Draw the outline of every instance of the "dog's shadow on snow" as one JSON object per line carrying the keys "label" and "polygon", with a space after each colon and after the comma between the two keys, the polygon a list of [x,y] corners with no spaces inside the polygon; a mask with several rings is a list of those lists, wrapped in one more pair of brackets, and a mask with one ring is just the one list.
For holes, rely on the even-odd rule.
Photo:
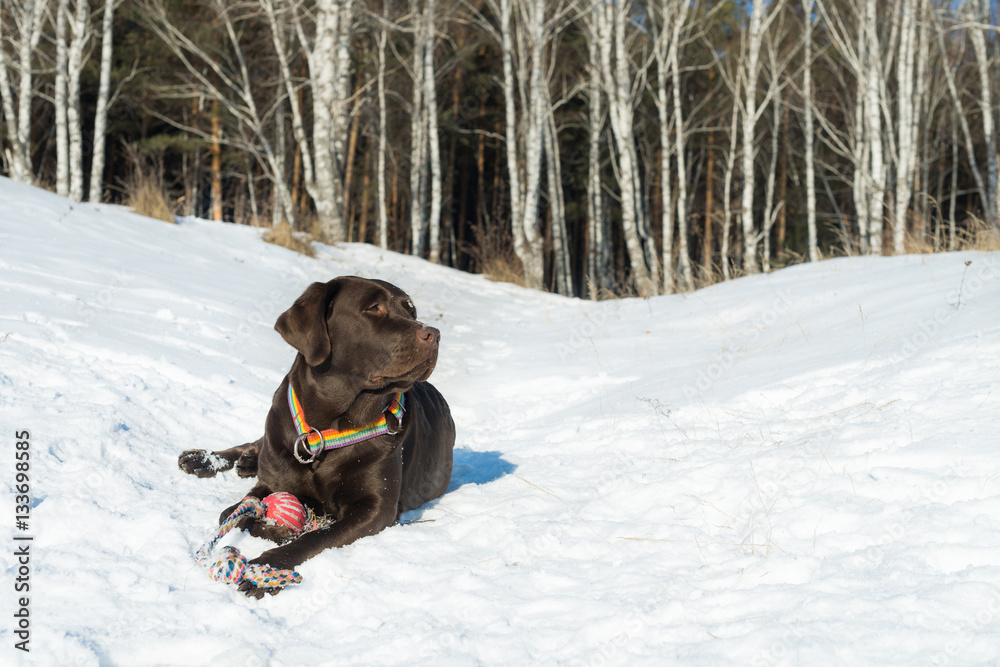
{"label": "dog's shadow on snow", "polygon": [[450,493],[467,484],[474,484],[479,485],[491,482],[513,472],[517,466],[502,458],[501,453],[496,451],[479,452],[463,448],[454,449],[454,462],[451,480],[446,493]]}
{"label": "dog's shadow on snow", "polygon": [[405,513],[400,518],[400,522],[404,524],[422,521],[422,517],[426,511],[435,508],[447,495],[468,484],[482,485],[496,480],[513,472],[517,466],[502,458],[501,453],[496,451],[479,452],[464,448],[456,448],[453,453],[453,469],[451,478],[448,488],[443,496],[431,501],[420,507]]}

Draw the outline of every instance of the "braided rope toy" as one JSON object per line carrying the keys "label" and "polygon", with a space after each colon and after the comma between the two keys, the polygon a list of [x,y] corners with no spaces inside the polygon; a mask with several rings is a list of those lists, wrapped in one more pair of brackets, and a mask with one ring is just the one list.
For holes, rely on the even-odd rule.
{"label": "braided rope toy", "polygon": [[233,584],[248,581],[260,588],[281,588],[302,583],[302,576],[293,570],[276,568],[266,565],[248,563],[247,559],[234,547],[228,546],[223,547],[219,556],[213,559],[211,554],[217,542],[245,518],[264,519],[288,528],[294,536],[322,527],[323,522],[310,510],[306,510],[294,495],[277,491],[261,500],[247,495],[221,525],[212,539],[195,553],[196,561],[209,568],[209,574],[213,580]]}

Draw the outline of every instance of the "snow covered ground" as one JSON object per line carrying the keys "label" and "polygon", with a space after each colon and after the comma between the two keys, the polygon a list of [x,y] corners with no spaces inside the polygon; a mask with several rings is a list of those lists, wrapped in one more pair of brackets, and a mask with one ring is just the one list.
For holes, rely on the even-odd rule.
{"label": "snow covered ground", "polygon": [[[0,524],[9,527],[1,553],[0,663],[50,665],[665,665],[974,665],[1000,663],[1000,253],[837,259],[738,280],[686,295],[592,303],[519,289],[366,246],[321,247],[315,260],[261,242],[256,229],[192,220],[169,226],[107,206],[74,203],[0,178],[0,480]],[[318,556],[301,567],[304,584],[259,602],[211,580],[193,559],[223,508],[239,499],[252,484],[229,473],[205,481],[178,471],[177,454],[188,447],[220,448],[257,438],[273,393],[294,355],[272,328],[273,321],[310,282],[344,274],[384,278],[409,291],[422,319],[442,330],[442,351],[432,380],[451,403],[458,428],[455,476],[447,494],[381,534]],[[30,431],[30,518],[27,532],[15,526],[15,441],[22,430]],[[21,595],[30,596],[30,654],[14,649]],[[30,544],[30,593],[14,592],[19,566],[14,551]],[[255,556],[266,544],[246,535],[229,535],[242,552]]]}

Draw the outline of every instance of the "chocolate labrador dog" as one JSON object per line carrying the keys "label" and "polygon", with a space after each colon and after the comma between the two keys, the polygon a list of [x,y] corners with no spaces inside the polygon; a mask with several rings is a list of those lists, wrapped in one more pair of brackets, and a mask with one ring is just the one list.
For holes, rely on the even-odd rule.
{"label": "chocolate labrador dog", "polygon": [[[342,276],[326,283],[313,283],[277,321],[274,327],[298,352],[290,370],[275,393],[260,440],[221,451],[189,450],[179,456],[180,469],[205,478],[235,466],[239,476],[259,478],[248,495],[261,498],[278,491],[292,493],[324,520],[325,526],[261,554],[251,562],[288,570],[328,548],[342,546],[391,526],[401,514],[442,495],[450,482],[455,431],[447,402],[427,381],[437,362],[440,332],[417,321],[415,308],[406,293],[385,281]],[[290,536],[278,527],[247,520],[252,534],[282,542]],[[244,581],[240,589],[254,598],[281,590],[260,588]],[[233,511],[235,505],[222,512],[220,523]]]}

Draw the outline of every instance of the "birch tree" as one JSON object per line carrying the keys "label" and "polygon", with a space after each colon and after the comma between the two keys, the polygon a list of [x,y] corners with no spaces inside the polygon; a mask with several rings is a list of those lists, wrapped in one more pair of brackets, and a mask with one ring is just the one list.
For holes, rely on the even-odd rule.
{"label": "birch tree", "polygon": [[816,217],[815,166],[813,113],[814,95],[812,79],[813,56],[812,51],[813,15],[815,0],[808,0],[804,13],[804,59],[803,76],[805,165],[806,200],[808,257],[811,262],[819,261]]}
{"label": "birch tree", "polygon": [[525,282],[529,287],[542,288],[544,272],[543,236],[539,208],[546,115],[546,105],[550,103],[547,84],[544,78],[545,0],[522,0],[515,6],[514,0],[490,0],[489,5],[498,26],[481,17],[479,23],[500,45],[502,64],[502,87],[504,102],[504,135],[510,205],[510,217],[514,252],[521,263]]}
{"label": "birch tree", "polygon": [[896,141],[896,166],[895,205],[892,220],[893,253],[903,254],[906,228],[906,214],[910,204],[916,167],[916,119],[921,107],[920,100],[916,98],[916,83],[914,73],[917,49],[917,0],[901,0],[897,9],[900,25],[898,53],[896,63],[897,96]]}
{"label": "birch tree", "polygon": [[631,23],[632,2],[602,2],[595,13],[604,87],[608,103],[609,119],[616,150],[616,174],[620,191],[623,236],[636,290],[643,297],[656,295],[660,290],[659,263],[649,229],[649,224],[643,200],[638,158],[633,127],[636,102],[643,88],[641,80],[645,74],[644,70],[637,73],[637,81],[633,79],[625,27]]}
{"label": "birch tree", "polygon": [[600,3],[593,3],[583,14],[588,46],[587,83],[588,158],[587,165],[587,222],[588,226],[587,265],[587,275],[589,295],[593,299],[597,299],[602,289],[611,285],[611,243],[606,217],[604,213],[604,195],[602,186],[600,158],[605,115],[602,103],[602,71],[599,51],[596,13],[600,11]]}
{"label": "birch tree", "polygon": [[[436,73],[434,65],[434,56],[436,36],[435,22],[436,0],[426,0],[423,11],[418,11],[415,1],[411,6],[415,24],[412,72],[413,82],[413,99],[411,105],[411,252],[421,257],[426,251],[431,262],[439,261],[441,248],[440,229],[442,189],[442,174],[437,116]],[[425,182],[429,171],[430,190]]]}
{"label": "birch tree", "polygon": [[882,255],[882,233],[884,212],[885,184],[886,177],[883,152],[881,95],[882,87],[881,49],[878,31],[877,0],[865,0],[863,28],[864,40],[864,114],[866,121],[869,168],[866,174],[868,213],[868,238],[870,255]]}
{"label": "birch tree", "polygon": [[738,149],[738,134],[740,119],[743,111],[739,98],[739,73],[740,65],[731,65],[732,71],[726,66],[728,61],[717,55],[715,61],[715,66],[720,75],[724,85],[728,88],[732,99],[729,128],[728,132],[729,144],[726,153],[726,164],[724,173],[723,200],[723,226],[720,250],[723,280],[728,280],[732,278],[732,271],[730,257],[731,243],[730,239],[733,218],[732,201],[732,186]]}
{"label": "birch tree", "polygon": [[[657,85],[655,101],[659,120],[660,184],[662,241],[661,248],[661,263],[663,279],[663,292],[669,294],[675,292],[675,274],[673,266],[673,201],[671,181],[671,157],[673,150],[671,143],[671,121],[669,117],[668,79],[671,73],[672,60],[671,56],[674,33],[672,29],[675,20],[673,3],[668,0],[663,0],[655,6],[658,11],[658,21],[653,23],[653,28],[656,32],[654,44],[654,55],[657,67]],[[678,142],[683,149],[682,139],[678,138]],[[677,133],[681,134],[681,129],[677,128]],[[683,206],[683,198],[679,199]]]}
{"label": "birch tree", "polygon": [[[657,8],[658,22],[653,24],[657,32],[654,43],[654,56],[657,66],[657,87],[655,100],[660,123],[660,188],[662,203],[662,255],[663,289],[666,294],[674,291],[673,242],[674,201],[671,190],[671,154],[676,155],[678,179],[676,215],[678,229],[679,261],[685,289],[692,290],[694,285],[688,245],[687,216],[686,129],[681,94],[679,46],[690,3],[675,0],[660,0]],[[672,119],[667,119],[670,108],[669,98],[672,103]],[[668,99],[667,87],[671,88],[671,95]]]}
{"label": "birch tree", "polygon": [[680,62],[679,54],[682,30],[685,26],[690,4],[684,0],[680,0],[675,6],[668,60],[671,74],[678,179],[677,214],[679,247],[678,251],[681,270],[686,290],[694,290],[693,274],[688,245],[688,197],[687,184],[688,178],[686,158],[687,146],[687,133],[681,95]]}
{"label": "birch tree", "polygon": [[56,192],[59,196],[68,197],[69,193],[69,145],[67,92],[68,92],[67,74],[68,70],[67,23],[69,0],[57,0],[55,13],[56,24],[55,28],[56,54],[53,101],[56,127]]}
{"label": "birch tree", "polygon": [[[33,59],[43,32],[42,18],[49,0],[0,0],[0,17],[7,16],[17,30],[12,36],[4,32],[5,21],[0,20],[0,91],[7,128],[7,138],[10,144],[4,154],[12,180],[33,184],[31,132],[34,79]],[[13,62],[8,56],[6,43],[10,43],[17,58]]]}
{"label": "birch tree", "polygon": [[968,167],[972,175],[985,211],[990,209],[990,204],[985,183],[977,160],[975,147],[972,137],[964,104],[958,90],[946,43],[944,37],[944,31],[939,14],[935,10],[934,19],[938,45],[944,61],[942,67],[947,85],[954,109],[954,114],[962,134]]}
{"label": "birch tree", "polygon": [[886,175],[883,155],[882,108],[883,95],[882,58],[876,0],[861,0],[847,7],[851,11],[846,18],[827,0],[817,0],[816,6],[832,36],[833,46],[855,80],[852,124],[845,141],[839,140],[836,130],[820,116],[816,116],[826,131],[824,136],[849,158],[853,169],[852,193],[856,214],[861,252],[871,254],[882,254],[883,205],[886,185]]}
{"label": "birch tree", "polygon": [[[756,249],[764,231],[755,231],[753,216],[753,203],[755,188],[754,164],[756,153],[755,140],[756,124],[767,105],[766,99],[758,107],[757,86],[760,75],[760,53],[765,31],[781,10],[783,0],[766,3],[762,0],[753,0],[746,44],[746,54],[742,73],[744,86],[741,139],[741,155],[742,189],[740,214],[744,243],[743,268],[748,273],[756,273],[759,269],[756,257]],[[774,85],[768,88],[768,98],[777,89]]]}
{"label": "birch tree", "polygon": [[573,295],[573,286],[570,255],[565,218],[565,205],[562,188],[562,174],[559,154],[558,131],[552,105],[548,105],[544,128],[547,156],[546,160],[548,195],[548,207],[552,241],[553,271],[553,285],[556,293],[564,295]]}
{"label": "birch tree", "polygon": [[[779,12],[772,28],[765,33],[768,85],[765,98],[770,98],[771,110],[771,141],[765,188],[765,200],[762,218],[763,225],[762,234],[763,245],[762,262],[764,271],[770,272],[772,252],[771,233],[775,223],[785,211],[786,203],[784,199],[786,193],[784,167],[779,170],[781,160],[787,161],[787,151],[781,140],[787,129],[788,102],[784,98],[783,88],[791,79],[792,64],[798,62],[798,44],[792,44],[782,50],[782,42],[786,32],[784,22],[785,12]],[[779,225],[778,242],[782,241],[782,229]],[[781,183],[776,182],[780,177]]]}
{"label": "birch tree", "polygon": [[382,249],[388,249],[388,221],[386,181],[387,120],[385,79],[386,67],[386,47],[388,39],[388,20],[387,11],[389,4],[389,0],[383,0],[383,10],[382,19],[379,26],[378,43],[378,55],[377,88],[379,115],[379,129],[376,179],[377,183],[378,243]]}
{"label": "birch tree", "polygon": [[102,20],[101,43],[101,56],[98,95],[96,103],[91,170],[90,174],[89,201],[98,202],[102,201],[105,158],[105,149],[107,130],[107,121],[110,98],[111,75],[113,52],[113,29],[114,13],[117,0],[105,0]]}
{"label": "birch tree", "polygon": [[[351,63],[350,38],[354,15],[353,0],[319,0],[308,6],[298,0],[258,0],[270,25],[282,83],[291,109],[292,129],[302,157],[303,181],[314,206],[325,237],[333,243],[347,238],[346,222],[343,216],[343,186],[346,136],[350,118],[349,108]],[[298,53],[304,53],[306,62],[306,75],[303,84],[311,94],[311,137],[306,128],[307,114],[298,100],[297,90],[298,84],[292,75],[290,63]]]}
{"label": "birch tree", "polygon": [[762,267],[765,272],[771,272],[771,250],[770,237],[775,219],[784,202],[778,202],[776,208],[774,202],[776,169],[780,147],[782,109],[782,100],[779,92],[772,99],[771,150],[765,188],[765,202],[763,212],[763,223],[762,238],[763,242],[762,261]]}
{"label": "birch tree", "polygon": [[291,3],[293,21],[300,45],[305,51],[309,68],[309,85],[313,98],[313,126],[314,180],[306,182],[325,233],[332,242],[346,239],[346,221],[342,218],[343,204],[343,179],[344,147],[349,119],[348,109],[351,66],[350,53],[350,37],[353,20],[353,0],[317,0],[311,14]]}
{"label": "birch tree", "polygon": [[412,87],[412,96],[410,104],[410,232],[411,236],[410,253],[421,257],[424,252],[426,240],[425,232],[427,223],[426,190],[427,159],[425,152],[427,148],[426,131],[426,106],[424,102],[425,87],[424,78],[426,74],[423,53],[426,43],[423,33],[427,26],[420,11],[417,0],[411,0],[410,15],[414,23],[413,36],[413,52],[411,69]]}
{"label": "birch tree", "polygon": [[[172,94],[196,98],[201,95],[219,105],[234,121],[239,132],[224,138],[226,143],[246,152],[263,168],[275,190],[277,204],[288,221],[294,220],[294,209],[285,175],[284,153],[275,149],[272,135],[274,114],[286,97],[280,94],[262,111],[255,97],[263,92],[251,75],[236,23],[239,19],[222,0],[213,0],[211,6],[224,32],[222,45],[214,45],[211,52],[193,40],[172,17],[161,0],[143,0],[145,13],[150,27],[178,60],[187,78]],[[160,117],[209,142],[220,143],[224,140],[220,133],[210,133],[202,128],[185,126],[172,119]],[[327,234],[333,234],[339,230],[326,227]],[[321,116],[323,112],[317,110],[313,116]],[[330,219],[320,219],[328,225]]]}
{"label": "birch tree", "polygon": [[998,162],[997,141],[994,120],[994,106],[992,102],[993,89],[996,79],[990,72],[991,60],[987,51],[986,33],[990,29],[989,4],[988,0],[967,0],[965,12],[968,24],[967,28],[975,57],[979,82],[979,102],[985,148],[986,169],[985,218],[996,229],[1000,229],[1000,194],[998,194],[998,173],[1000,166]]}
{"label": "birch tree", "polygon": [[431,180],[429,230],[429,259],[435,263],[439,262],[441,251],[441,236],[442,172],[438,126],[438,114],[434,60],[436,32],[435,26],[436,8],[436,0],[427,0],[426,9],[426,23],[424,55],[425,77],[425,105],[428,129],[427,138],[429,149]]}
{"label": "birch tree", "polygon": [[77,201],[82,201],[84,177],[82,117],[80,99],[80,83],[83,70],[86,65],[86,54],[93,32],[90,20],[90,10],[88,0],[57,0],[55,8],[55,41],[56,53],[53,101],[56,121],[56,193]]}
{"label": "birch tree", "polygon": [[83,201],[83,151],[82,118],[80,103],[80,82],[85,62],[85,51],[92,35],[88,0],[75,0],[74,11],[70,25],[70,40],[68,49],[67,72],[67,94],[66,99],[69,142],[69,198],[75,201]]}
{"label": "birch tree", "polygon": [[545,0],[526,0],[524,7],[528,47],[521,52],[530,51],[530,73],[528,77],[528,97],[526,110],[527,124],[524,153],[526,160],[524,180],[522,217],[519,223],[515,218],[515,249],[525,269],[525,280],[529,286],[541,287],[544,272],[543,239],[538,208],[539,204],[542,162],[544,158],[545,145],[543,139],[545,116],[545,98],[548,94],[544,73],[544,38]]}

